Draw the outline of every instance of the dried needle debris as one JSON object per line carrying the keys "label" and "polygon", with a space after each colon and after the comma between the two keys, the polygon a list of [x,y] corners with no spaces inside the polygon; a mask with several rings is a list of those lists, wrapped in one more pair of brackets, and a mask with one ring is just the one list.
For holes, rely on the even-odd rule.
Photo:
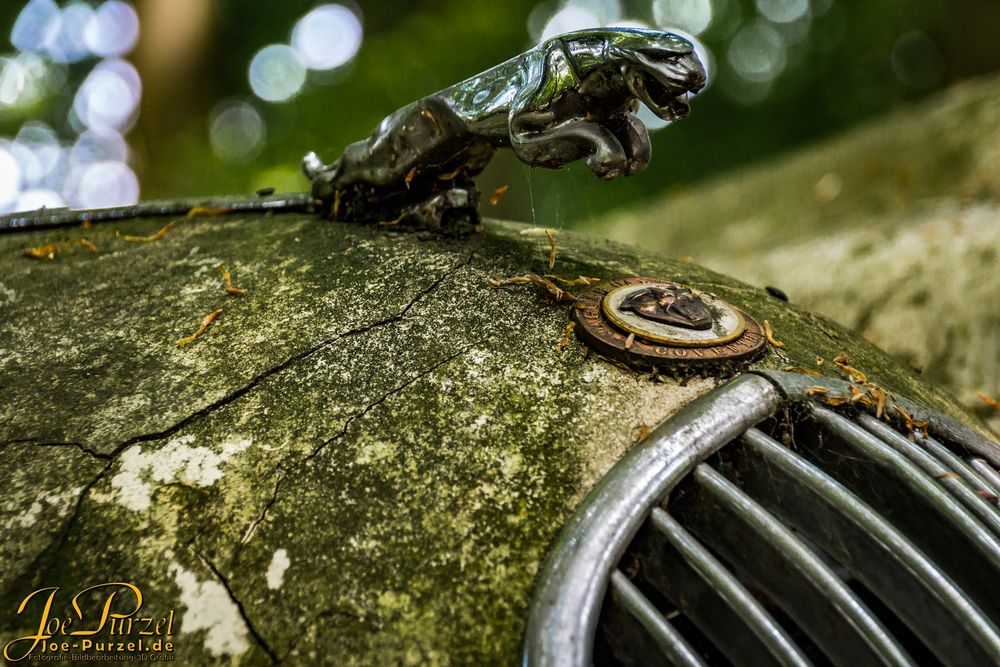
{"label": "dried needle debris", "polygon": [[233,212],[233,209],[229,207],[219,207],[213,208],[202,206],[195,206],[188,211],[187,218],[190,219],[201,216],[218,216],[228,214]]}
{"label": "dried needle debris", "polygon": [[177,341],[176,345],[182,347],[194,342],[223,311],[219,309],[214,311],[204,318],[199,327],[192,335]]}
{"label": "dried needle debris", "polygon": [[997,410],[1000,410],[1000,402],[988,395],[980,391],[976,391],[976,396],[987,405]]}
{"label": "dried needle debris", "polygon": [[588,286],[598,282],[602,279],[591,277],[580,276],[574,279],[569,279],[553,274],[547,274],[542,277],[552,280],[566,287],[581,286]]}
{"label": "dried needle debris", "polygon": [[154,233],[148,236],[122,235],[119,230],[115,230],[115,237],[121,240],[129,242],[155,242],[165,237],[173,228],[177,224],[177,220],[173,220]]}
{"label": "dried needle debris", "polygon": [[[805,393],[810,396],[821,396],[824,404],[831,407],[850,406],[861,406],[874,412],[877,419],[891,422],[888,407],[901,419],[912,440],[918,433],[926,436],[929,422],[916,420],[904,409],[894,402],[890,403],[891,396],[887,391],[868,379],[864,373],[849,365],[846,354],[839,354],[833,361],[838,370],[844,374],[850,382],[847,396],[830,394],[828,388],[820,386],[809,387]],[[817,357],[817,365],[822,365],[823,360]]]}
{"label": "dried needle debris", "polygon": [[[341,197],[342,195],[340,190],[336,190],[334,194],[334,199],[332,207],[332,213],[335,219],[339,214],[341,202]],[[316,205],[322,205],[322,200],[316,200]]]}
{"label": "dried needle debris", "polygon": [[989,491],[982,489],[977,489],[976,492],[981,498],[990,502],[996,502],[1000,497],[994,494]]}
{"label": "dried needle debris", "polygon": [[633,444],[640,444],[647,440],[652,432],[652,428],[644,422],[643,422],[633,429]]}
{"label": "dried needle debris", "polygon": [[561,288],[553,281],[536,274],[528,274],[526,275],[503,279],[494,277],[487,280],[487,286],[493,289],[497,289],[508,285],[519,284],[533,284],[541,288],[549,299],[554,302],[569,302],[576,303],[577,297],[571,293]]}
{"label": "dried needle debris", "polygon": [[[876,419],[888,419],[886,408],[889,398],[889,394],[875,383],[868,380],[865,374],[848,364],[848,360],[846,354],[840,354],[833,361],[836,367],[852,381],[858,383],[860,387],[850,385],[850,398],[844,401],[853,404],[860,404],[868,408],[874,408]],[[817,365],[823,365],[823,358],[817,358]]]}
{"label": "dried needle debris", "polygon": [[554,236],[551,230],[546,229],[544,232],[549,244],[550,249],[549,256],[549,270],[551,271],[554,269],[557,251]]}
{"label": "dried needle debris", "polygon": [[509,185],[504,185],[497,188],[496,189],[490,199],[490,203],[494,206],[498,205],[499,202],[509,189]]}
{"label": "dried needle debris", "polygon": [[849,385],[850,397],[850,403],[853,404],[860,403],[868,408],[874,404],[867,394],[867,391],[863,391],[854,385]]}
{"label": "dried needle debris", "polygon": [[563,335],[557,347],[557,353],[562,354],[569,345],[571,340],[572,333],[576,325],[575,322],[568,322],[564,328]]}
{"label": "dried needle debris", "polygon": [[916,431],[926,431],[929,422],[925,421],[917,421],[902,408],[897,405],[893,405],[893,410],[898,413],[903,420],[908,431],[912,433]]}
{"label": "dried needle debris", "polygon": [[[59,250],[59,244],[55,243],[51,243],[43,246],[28,248],[23,251],[23,256],[33,259],[46,260],[51,261],[55,260]],[[97,246],[86,238],[78,237],[63,242],[61,247],[70,248],[77,245],[81,246],[93,252],[97,252]]]}
{"label": "dried needle debris", "polygon": [[806,374],[816,376],[822,376],[822,373],[818,370],[806,368],[798,366],[791,366],[786,366],[781,370],[788,372],[794,372]]}
{"label": "dried needle debris", "polygon": [[82,237],[78,237],[66,241],[63,246],[69,247],[75,245],[79,245],[93,252],[97,252],[97,246],[93,243],[87,239]]}
{"label": "dried needle debris", "polygon": [[774,338],[773,331],[770,323],[767,319],[764,322],[764,329],[766,338],[769,343],[773,346],[777,348],[785,348],[786,344]]}
{"label": "dried needle debris", "polygon": [[869,393],[872,395],[876,402],[876,419],[882,419],[886,414],[887,395],[885,391],[875,386],[869,386]]}
{"label": "dried needle debris", "polygon": [[230,294],[238,297],[246,295],[246,290],[235,287],[232,283],[231,275],[228,269],[223,265],[220,270],[225,282],[225,291]]}
{"label": "dried needle debris", "polygon": [[845,354],[841,354],[833,360],[835,365],[843,372],[855,380],[863,384],[867,384],[868,382],[867,377],[861,372],[847,364],[847,357]]}
{"label": "dried needle debris", "polygon": [[381,221],[378,223],[379,227],[389,227],[399,225],[401,221],[402,221],[406,214],[402,213],[400,216],[393,220],[385,221]]}
{"label": "dried needle debris", "polygon": [[450,172],[444,173],[437,176],[438,180],[446,181],[455,179],[456,177],[464,171],[466,167],[463,165]]}
{"label": "dried needle debris", "polygon": [[58,251],[58,246],[54,242],[43,246],[28,248],[23,251],[23,255],[28,258],[53,261],[55,258]]}

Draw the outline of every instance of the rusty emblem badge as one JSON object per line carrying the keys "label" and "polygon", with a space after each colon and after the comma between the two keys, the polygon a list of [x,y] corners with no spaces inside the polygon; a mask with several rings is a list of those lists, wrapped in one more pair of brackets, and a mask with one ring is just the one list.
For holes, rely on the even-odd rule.
{"label": "rusty emblem badge", "polygon": [[577,334],[583,343],[600,354],[633,366],[663,368],[672,366],[699,367],[715,363],[749,361],[764,351],[766,340],[761,326],[743,311],[711,295],[671,282],[637,277],[600,282],[582,294],[572,312]]}

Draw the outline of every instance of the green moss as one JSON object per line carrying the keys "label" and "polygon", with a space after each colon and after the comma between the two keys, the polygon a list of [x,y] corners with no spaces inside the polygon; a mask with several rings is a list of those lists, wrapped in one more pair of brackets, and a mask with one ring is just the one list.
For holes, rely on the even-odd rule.
{"label": "green moss", "polygon": [[[160,242],[136,245],[115,240],[109,225],[89,231],[99,253],[65,252],[52,264],[24,259],[19,250],[79,233],[0,237],[0,272],[9,315],[0,324],[1,441],[76,442],[111,458],[110,465],[75,447],[54,448],[0,469],[29,480],[58,476],[71,453],[77,464],[66,488],[92,482],[77,512],[45,527],[41,542],[2,558],[3,610],[11,610],[39,584],[73,591],[104,580],[127,579],[142,587],[151,612],[177,612],[176,655],[185,664],[265,664],[271,655],[304,663],[514,663],[536,569],[560,527],[590,486],[631,446],[637,428],[658,423],[724,378],[652,381],[592,358],[575,342],[561,355],[554,351],[567,321],[566,306],[551,305],[531,286],[489,289],[487,278],[547,271],[547,243],[518,224],[489,222],[484,234],[466,239],[436,240],[341,225],[292,214],[252,218],[228,217],[180,224]],[[711,292],[772,323],[787,352],[765,356],[755,367],[812,366],[816,358],[844,354],[883,385],[955,414],[957,409],[853,333],[691,263],[655,258],[622,246],[559,233],[557,271],[565,275],[647,275],[677,280]],[[195,343],[180,349],[174,344],[217,307],[224,313]],[[224,293],[218,267],[225,264],[248,295],[236,299]],[[22,491],[5,521],[10,529],[35,499]],[[122,222],[129,233],[149,233],[164,220]],[[31,622],[10,616],[5,641]]]}

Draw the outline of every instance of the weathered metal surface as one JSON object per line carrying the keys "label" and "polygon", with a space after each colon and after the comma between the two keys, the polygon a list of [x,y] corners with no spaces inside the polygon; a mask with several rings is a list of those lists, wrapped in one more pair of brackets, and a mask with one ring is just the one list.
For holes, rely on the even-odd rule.
{"label": "weathered metal surface", "polygon": [[[142,218],[80,228],[0,236],[0,644],[35,631],[37,618],[14,614],[24,596],[43,585],[73,592],[103,580],[133,579],[153,612],[175,610],[177,662],[199,666],[237,659],[246,665],[267,664],[271,657],[309,665],[335,657],[349,663],[450,662],[476,664],[516,661],[538,564],[580,500],[640,435],[716,385],[717,378],[651,379],[590,356],[573,339],[561,355],[557,349],[567,321],[567,304],[552,304],[531,284],[490,290],[490,278],[548,272],[549,247],[520,225],[488,221],[483,234],[461,239],[437,239],[327,222],[310,213],[233,213],[202,219]],[[653,275],[710,293],[770,323],[787,348],[767,351],[752,369],[777,369],[843,353],[886,387],[957,415],[954,404],[893,364],[885,354],[846,331],[750,287],[686,262],[653,257],[626,247],[560,232],[555,272],[572,276]],[[60,248],[53,261],[24,258],[25,249],[52,243]],[[114,234],[148,236],[177,219],[176,225],[156,242],[126,242]],[[223,311],[194,343],[178,348],[209,312]],[[245,296],[230,296],[218,271],[224,264]],[[64,245],[85,235],[97,248]],[[181,212],[204,202],[179,202]]]}

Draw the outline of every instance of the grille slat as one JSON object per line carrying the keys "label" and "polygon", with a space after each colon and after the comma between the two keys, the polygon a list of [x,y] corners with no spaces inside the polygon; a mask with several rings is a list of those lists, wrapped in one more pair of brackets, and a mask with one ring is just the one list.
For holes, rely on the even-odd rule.
{"label": "grille slat", "polygon": [[611,572],[651,508],[699,462],[751,426],[772,415],[782,401],[781,394],[773,384],[760,376],[743,375],[726,385],[725,390],[711,393],[695,400],[659,427],[639,446],[633,449],[593,488],[584,501],[585,510],[577,511],[565,526],[558,540],[551,548],[541,571],[525,635],[525,655],[532,664],[589,666],[592,660],[592,641]]}
{"label": "grille slat", "polygon": [[1000,474],[990,463],[982,459],[976,458],[971,460],[971,464],[974,468],[988,483],[992,488],[994,494],[1000,495]]}
{"label": "grille slat", "polygon": [[[998,491],[968,463],[934,438],[927,436],[918,436],[918,442],[953,471],[964,479],[978,492],[995,495]],[[992,504],[996,504],[995,499]]]}
{"label": "grille slat", "polygon": [[903,455],[946,488],[996,536],[1000,536],[1000,512],[995,506],[973,490],[961,476],[946,467],[923,449],[883,423],[868,415],[864,414],[859,416],[858,421],[861,426]]}
{"label": "grille slat", "polygon": [[770,615],[732,573],[672,517],[660,508],[654,508],[651,517],[636,539],[629,556],[642,564],[635,579],[655,590],[679,609],[734,665],[784,665],[797,667],[811,664],[774,618]]}
{"label": "grille slat", "polygon": [[671,514],[702,541],[720,555],[745,578],[758,584],[802,629],[826,654],[833,663],[847,667],[859,667],[863,665],[910,665],[914,663],[880,621],[837,575],[788,529],[772,515],[717,471],[702,463],[693,472],[696,490],[683,498],[678,508],[670,507]]}
{"label": "grille slat", "polygon": [[888,518],[927,555],[934,559],[982,610],[992,618],[1000,618],[1000,541],[932,478],[879,439],[845,418],[823,408],[811,406],[811,416],[826,431],[812,441],[814,455],[819,449],[840,454],[826,459],[822,467],[840,480],[872,507]]}
{"label": "grille slat", "polygon": [[[903,397],[890,397],[888,415],[900,414],[907,423],[893,425],[866,414],[862,404],[842,401],[835,412],[821,407],[858,394],[848,381],[790,372],[765,371],[742,376],[700,398],[659,426],[648,439],[629,452],[591,491],[560,534],[540,572],[525,636],[525,665],[562,666],[675,664],[756,665],[947,665],[1000,664],[1000,472],[1000,446],[975,429]],[[910,431],[910,417],[928,424],[924,432]]]}
{"label": "grille slat", "polygon": [[987,664],[1000,655],[1000,633],[953,581],[883,517],[826,473],[758,430],[750,429],[744,437],[745,449],[736,449],[728,463],[748,494],[800,531],[845,567],[884,602],[924,643],[943,663],[954,665]]}
{"label": "grille slat", "polygon": [[[629,579],[616,569],[612,574],[610,584],[611,598],[618,614],[625,613],[637,623],[638,627],[629,628],[618,619],[610,619],[611,624],[618,626],[611,648],[619,662],[629,665],[660,665],[664,658],[677,667],[705,667],[704,661],[685,639]],[[643,634],[636,632],[641,627]]]}

